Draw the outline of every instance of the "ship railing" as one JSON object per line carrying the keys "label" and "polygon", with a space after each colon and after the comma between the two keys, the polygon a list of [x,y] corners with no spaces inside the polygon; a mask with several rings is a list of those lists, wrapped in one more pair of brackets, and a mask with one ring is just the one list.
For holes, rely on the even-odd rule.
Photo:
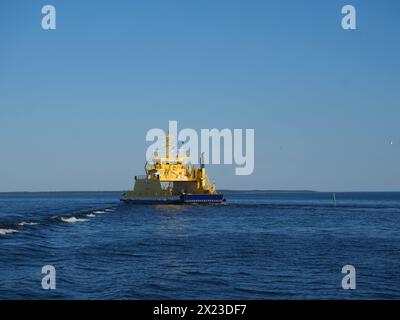
{"label": "ship railing", "polygon": [[145,175],[137,175],[136,177],[135,175],[135,180],[146,180],[147,178],[147,176]]}

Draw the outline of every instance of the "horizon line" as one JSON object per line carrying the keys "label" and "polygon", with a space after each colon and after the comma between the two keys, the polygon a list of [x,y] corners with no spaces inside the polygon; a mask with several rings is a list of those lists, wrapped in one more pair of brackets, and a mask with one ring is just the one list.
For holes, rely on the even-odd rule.
{"label": "horizon line", "polygon": [[[400,192],[399,190],[395,191],[394,190],[378,191],[353,190],[341,191],[323,191],[303,189],[286,189],[288,190],[282,189],[220,189],[219,192],[260,192],[283,193],[343,193],[396,193]],[[32,193],[30,194],[39,193],[118,193],[122,193],[127,191],[125,190],[62,190],[56,191],[0,191],[0,194],[23,194]]]}

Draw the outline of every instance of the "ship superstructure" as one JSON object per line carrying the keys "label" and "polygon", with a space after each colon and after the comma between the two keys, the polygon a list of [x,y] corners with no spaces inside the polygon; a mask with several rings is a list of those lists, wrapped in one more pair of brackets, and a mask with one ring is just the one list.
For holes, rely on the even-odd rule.
{"label": "ship superstructure", "polygon": [[176,156],[171,156],[171,145],[172,135],[166,135],[165,153],[165,157],[161,156],[156,151],[153,155],[152,159],[146,164],[145,169],[146,174],[142,176],[135,176],[135,184],[133,190],[124,193],[121,201],[133,203],[220,203],[224,201],[224,196],[216,191],[216,187],[214,182],[211,183],[206,173],[204,161],[200,159],[200,166],[196,167],[191,164],[188,156],[176,154]]}

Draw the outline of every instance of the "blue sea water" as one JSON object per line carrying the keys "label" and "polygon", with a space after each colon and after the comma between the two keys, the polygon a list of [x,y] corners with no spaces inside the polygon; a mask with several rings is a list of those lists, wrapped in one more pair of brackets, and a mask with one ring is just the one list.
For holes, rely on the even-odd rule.
{"label": "blue sea water", "polygon": [[[331,193],[226,192],[227,203],[219,206],[183,205],[136,206],[119,203],[120,192],[99,193],[84,193],[66,193],[0,194],[0,299],[316,299],[400,299],[400,193],[336,193],[336,207]],[[42,277],[41,270],[44,265],[53,265],[56,269],[56,290],[43,290],[41,286]],[[356,268],[356,290],[342,290],[342,266],[349,264]]]}

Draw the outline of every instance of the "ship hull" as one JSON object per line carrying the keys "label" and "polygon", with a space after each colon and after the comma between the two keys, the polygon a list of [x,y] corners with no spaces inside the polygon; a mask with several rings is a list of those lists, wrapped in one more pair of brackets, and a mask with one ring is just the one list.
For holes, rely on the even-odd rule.
{"label": "ship hull", "polygon": [[212,204],[221,203],[225,201],[223,194],[185,194],[180,196],[166,197],[130,197],[122,198],[121,201],[130,204],[150,205],[165,204],[191,204],[195,203],[208,204]]}
{"label": "ship hull", "polygon": [[223,194],[185,194],[181,196],[181,200],[185,203],[206,203],[204,204],[211,203],[221,203],[225,201],[224,196]]}
{"label": "ship hull", "polygon": [[129,197],[127,198],[122,198],[121,201],[125,203],[131,204],[146,205],[167,204],[182,204],[181,197],[161,197],[163,198],[157,197]]}

